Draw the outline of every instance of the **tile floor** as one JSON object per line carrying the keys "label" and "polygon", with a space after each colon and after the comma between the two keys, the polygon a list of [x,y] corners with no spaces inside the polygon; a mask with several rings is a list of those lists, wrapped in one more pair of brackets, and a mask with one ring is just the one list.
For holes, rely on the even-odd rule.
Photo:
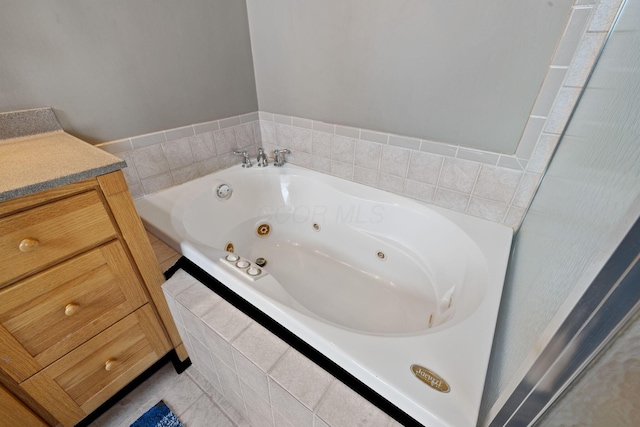
{"label": "tile floor", "polygon": [[119,427],[128,426],[160,400],[164,401],[167,406],[177,415],[185,427],[219,427],[248,426],[244,422],[234,423],[230,418],[239,419],[236,411],[230,406],[222,407],[215,403],[213,398],[217,392],[192,366],[178,376],[172,364],[168,363],[92,423],[91,427]]}

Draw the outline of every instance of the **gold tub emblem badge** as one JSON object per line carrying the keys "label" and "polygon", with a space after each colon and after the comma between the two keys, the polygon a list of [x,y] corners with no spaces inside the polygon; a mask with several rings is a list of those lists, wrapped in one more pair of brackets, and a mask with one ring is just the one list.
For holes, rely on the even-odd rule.
{"label": "gold tub emblem badge", "polygon": [[411,365],[411,370],[414,376],[432,388],[436,390],[447,394],[450,390],[448,383],[438,375],[426,368],[422,366],[414,364],[415,365]]}

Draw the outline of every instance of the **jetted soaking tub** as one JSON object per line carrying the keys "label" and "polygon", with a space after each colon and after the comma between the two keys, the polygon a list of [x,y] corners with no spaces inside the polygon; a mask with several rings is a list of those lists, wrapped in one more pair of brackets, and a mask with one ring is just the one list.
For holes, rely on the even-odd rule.
{"label": "jetted soaking tub", "polygon": [[421,423],[430,426],[475,426],[490,352],[512,236],[510,228],[289,164],[281,168],[274,167],[245,169],[236,166],[137,200],[137,208],[148,228],[212,276]]}

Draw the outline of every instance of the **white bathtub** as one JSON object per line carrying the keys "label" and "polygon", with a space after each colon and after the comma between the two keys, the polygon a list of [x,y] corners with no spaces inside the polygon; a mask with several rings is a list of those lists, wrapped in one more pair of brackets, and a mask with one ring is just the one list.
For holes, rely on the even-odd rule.
{"label": "white bathtub", "polygon": [[[238,166],[145,197],[135,202],[146,226],[197,265],[421,423],[430,426],[475,426],[477,419],[512,236],[510,228],[288,164],[281,168],[272,167],[244,169]],[[230,243],[240,259],[249,261],[255,270],[258,257],[268,262],[252,276],[225,259]],[[215,190],[226,183],[233,191],[228,199],[220,198]],[[420,375],[436,389],[416,378]]]}

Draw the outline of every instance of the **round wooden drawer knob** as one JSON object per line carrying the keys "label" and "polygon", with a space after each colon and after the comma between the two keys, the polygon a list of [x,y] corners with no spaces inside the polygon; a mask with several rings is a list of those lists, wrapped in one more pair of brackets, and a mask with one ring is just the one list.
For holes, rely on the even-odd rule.
{"label": "round wooden drawer knob", "polygon": [[35,250],[39,244],[39,241],[35,239],[29,238],[24,238],[19,244],[19,250],[23,252],[29,252]]}
{"label": "round wooden drawer knob", "polygon": [[71,316],[78,312],[79,308],[80,308],[79,304],[74,303],[70,303],[65,306],[65,315],[67,316]]}
{"label": "round wooden drawer knob", "polygon": [[117,364],[117,360],[115,359],[110,359],[105,362],[105,369],[106,371],[110,371],[114,369],[115,368]]}

